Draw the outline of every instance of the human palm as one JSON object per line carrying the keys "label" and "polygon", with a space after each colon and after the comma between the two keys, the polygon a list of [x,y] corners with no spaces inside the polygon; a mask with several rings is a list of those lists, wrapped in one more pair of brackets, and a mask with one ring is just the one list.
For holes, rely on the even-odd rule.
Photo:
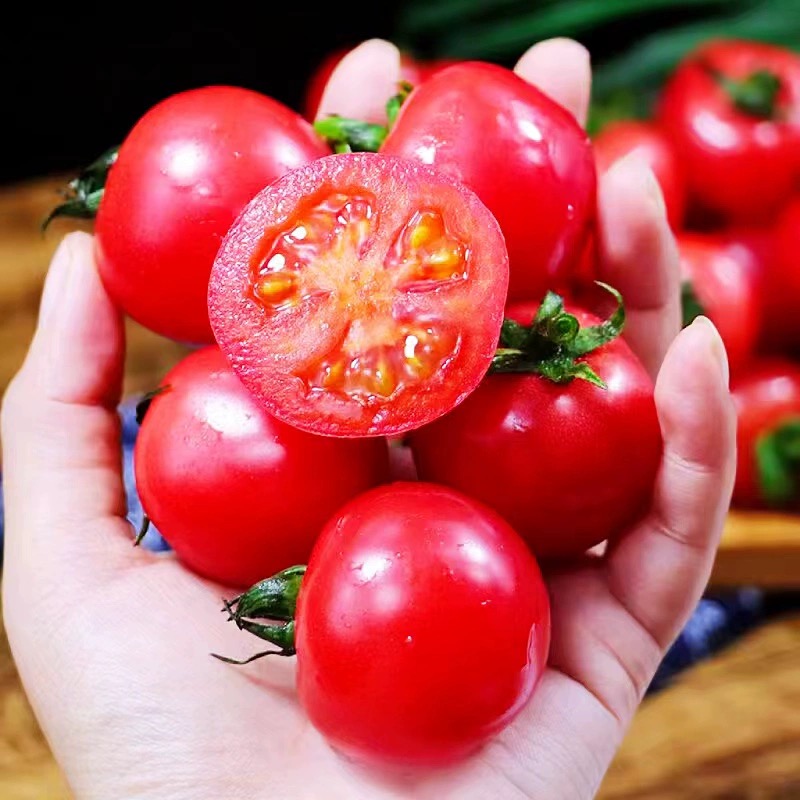
{"label": "human palm", "polygon": [[[246,658],[255,643],[224,622],[219,600],[230,591],[192,575],[171,556],[132,548],[120,466],[118,405],[124,361],[124,328],[96,273],[90,235],[68,234],[54,257],[43,294],[39,325],[26,361],[6,395],[2,419],[7,525],[4,607],[8,636],[27,692],[55,754],[78,798],[242,798],[370,798],[554,798],[574,800],[593,797],[660,659],[698,599],[707,581],[733,480],[734,424],[724,348],[713,326],[702,317],[679,334],[677,255],[655,179],[645,166],[631,157],[615,165],[599,182],[598,239],[601,277],[621,290],[629,312],[625,336],[656,379],[656,401],[666,446],[651,510],[610,548],[546,574],[554,613],[550,664],[530,702],[513,723],[470,759],[437,771],[385,772],[353,764],[332,751],[307,720],[294,694],[294,659],[266,659],[238,668],[210,658],[210,651]],[[353,116],[377,116],[400,75],[398,53],[388,42],[369,41],[348,56],[333,75],[321,108]],[[589,94],[589,59],[576,42],[554,40],[536,45],[521,58],[516,70],[584,119]]]}

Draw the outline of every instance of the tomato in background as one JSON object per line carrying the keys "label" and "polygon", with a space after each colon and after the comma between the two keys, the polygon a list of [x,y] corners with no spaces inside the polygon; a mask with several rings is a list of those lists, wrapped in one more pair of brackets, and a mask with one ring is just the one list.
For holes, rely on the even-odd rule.
{"label": "tomato in background", "polygon": [[111,167],[97,214],[95,227],[99,272],[112,299],[137,322],[166,337],[192,344],[213,342],[207,308],[208,281],[214,257],[226,232],[243,207],[263,187],[290,170],[331,152],[302,116],[269,97],[247,89],[228,86],[211,86],[185,91],[164,99],[145,113],[123,141],[115,164]]}
{"label": "tomato in background", "polygon": [[136,483],[145,512],[168,541],[182,562],[194,572],[225,585],[244,588],[277,571],[308,560],[313,544],[326,520],[348,499],[388,479],[387,443],[378,439],[348,440],[314,436],[284,424],[269,416],[241,383],[218,348],[210,345],[190,353],[167,374],[162,384],[166,389],[152,400],[143,420],[134,449]]}
{"label": "tomato in background", "polygon": [[[604,540],[615,537],[642,514],[650,501],[662,450],[661,434],[655,407],[652,380],[623,338],[615,338],[582,358],[606,384],[605,389],[579,377],[560,384],[536,373],[490,374],[460,406],[438,420],[413,432],[409,437],[420,479],[444,484],[473,497],[498,511],[525,540],[539,559],[574,557]],[[508,318],[529,326],[540,305],[520,302],[507,308]],[[597,325],[600,320],[579,309],[573,311],[583,327]]]}
{"label": "tomato in background", "polygon": [[357,497],[331,519],[317,541],[299,592],[296,615],[296,642],[299,698],[310,719],[334,747],[357,759],[419,765],[438,764],[469,755],[512,720],[532,693],[544,669],[550,641],[549,599],[537,563],[517,534],[495,512],[447,488],[418,482],[389,484]]}
{"label": "tomato in background", "polygon": [[800,357],[800,196],[786,206],[778,216],[769,233],[769,237],[762,235],[760,247],[764,302],[762,341],[764,351]]}
{"label": "tomato in background", "polygon": [[745,252],[737,245],[731,237],[721,233],[680,232],[677,237],[683,284],[683,324],[688,325],[700,314],[707,316],[716,326],[725,345],[731,371],[735,372],[745,366],[754,353],[760,330],[761,302],[757,275]]}
{"label": "tomato in background", "polygon": [[800,363],[784,358],[769,358],[754,364],[747,372],[732,382],[731,389],[737,413],[737,467],[733,497],[733,505],[746,508],[771,508],[800,509]]}
{"label": "tomato in background", "polygon": [[736,40],[715,40],[702,45],[685,58],[664,86],[659,102],[658,119],[670,137],[684,165],[689,189],[689,203],[698,207],[700,215],[741,222],[768,220],[789,197],[800,179],[800,56],[791,50],[759,42]]}
{"label": "tomato in background", "polygon": [[617,160],[634,152],[651,168],[661,188],[670,224],[674,229],[679,229],[683,222],[686,203],[686,180],[681,161],[670,139],[661,127],[652,120],[627,119],[609,122],[593,140],[598,173],[606,172]]}
{"label": "tomato in background", "polygon": [[510,263],[509,298],[523,300],[542,297],[547,290],[559,288],[570,279],[584,246],[595,208],[596,176],[592,145],[586,133],[568,111],[506,67],[481,62],[464,62],[443,69],[414,90],[405,102],[380,151],[430,165],[450,175],[472,188],[495,216],[505,237]]}
{"label": "tomato in background", "polygon": [[245,384],[276,417],[309,432],[335,436],[370,436],[398,434],[433,420],[458,404],[476,387],[491,363],[502,323],[508,280],[507,252],[498,224],[473,192],[447,175],[415,162],[376,153],[334,154],[293,172],[261,191],[234,225],[219,252],[210,283],[209,306],[215,337]]}

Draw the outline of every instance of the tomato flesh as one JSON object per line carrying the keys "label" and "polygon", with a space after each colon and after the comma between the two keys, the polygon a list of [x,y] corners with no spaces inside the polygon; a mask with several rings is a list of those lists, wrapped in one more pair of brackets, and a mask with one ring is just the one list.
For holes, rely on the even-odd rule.
{"label": "tomato flesh", "polygon": [[296,171],[263,190],[234,225],[219,252],[209,288],[210,317],[217,340],[241,378],[275,416],[305,430],[329,435],[350,436],[390,434],[405,431],[443,414],[467,396],[487,370],[498,339],[508,279],[507,253],[496,220],[471,191],[429,168],[382,155],[365,153],[329,156]]}
{"label": "tomato flesh", "polygon": [[296,617],[299,698],[311,721],[336,748],[357,759],[408,764],[437,764],[468,755],[510,722],[527,701],[543,671],[549,646],[550,623],[548,595],[537,563],[513,529],[494,512],[470,498],[438,485],[399,482],[372,490],[351,501],[328,523],[313,551],[299,596]]}

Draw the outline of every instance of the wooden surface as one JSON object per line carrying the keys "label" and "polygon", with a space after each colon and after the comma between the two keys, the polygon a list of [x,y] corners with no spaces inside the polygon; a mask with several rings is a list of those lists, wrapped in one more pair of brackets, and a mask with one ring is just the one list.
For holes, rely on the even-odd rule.
{"label": "wooden surface", "polygon": [[[600,793],[600,800],[800,800],[800,619],[799,615],[769,623],[707,662],[688,671],[673,686],[644,702]],[[39,222],[57,197],[60,177],[0,190],[0,393],[21,363],[34,328],[41,285],[50,255],[70,223],[57,220],[45,236],[39,233]],[[70,796],[32,714],[18,680],[0,624],[0,800],[63,800]],[[800,517],[731,514],[712,578],[717,585],[760,585],[774,587],[800,586]],[[129,322],[125,392],[151,389],[185,350]]]}

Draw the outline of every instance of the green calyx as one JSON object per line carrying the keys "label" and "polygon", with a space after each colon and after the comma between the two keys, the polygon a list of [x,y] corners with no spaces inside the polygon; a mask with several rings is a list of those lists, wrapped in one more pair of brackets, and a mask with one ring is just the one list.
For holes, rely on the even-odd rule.
{"label": "green calyx", "polygon": [[317,133],[326,140],[336,153],[363,152],[378,152],[394,124],[401,107],[413,89],[411,83],[401,82],[398,92],[390,98],[386,105],[387,124],[383,125],[343,117],[335,114],[316,121],[314,127]]}
{"label": "green calyx", "polygon": [[95,217],[103,195],[108,174],[118,156],[119,147],[113,147],[104,153],[68,184],[64,193],[64,201],[58,205],[46,216],[41,225],[42,232],[46,229],[52,220],[58,217],[68,217],[86,219],[91,219]]}
{"label": "green calyx", "polygon": [[770,507],[783,508],[793,505],[800,499],[800,415],[788,419],[778,426],[759,437],[755,446],[755,453],[759,483],[762,495]]}
{"label": "green calyx", "polygon": [[681,288],[682,324],[685,328],[699,316],[705,315],[705,311],[697,296],[692,283],[688,281],[683,281]]}
{"label": "green calyx", "polygon": [[[297,599],[306,569],[306,565],[298,565],[286,569],[254,585],[244,593],[229,601],[224,601],[223,609],[228,615],[228,621],[234,622],[238,628],[273,644],[280,648],[259,652],[244,660],[236,660],[212,653],[212,656],[226,663],[242,665],[269,655],[288,656],[295,655],[295,616]],[[269,620],[271,624],[265,624],[253,621],[258,619]]]}
{"label": "green calyx", "polygon": [[530,325],[526,326],[509,319],[503,321],[499,345],[490,368],[491,373],[535,373],[557,383],[565,383],[577,377],[605,389],[606,384],[585,361],[577,360],[618,337],[624,328],[625,312],[621,295],[616,289],[604,283],[596,282],[616,299],[617,305],[611,316],[597,325],[582,328],[576,316],[565,311],[563,297],[553,292],[548,292]]}
{"label": "green calyx", "polygon": [[706,70],[726,93],[735,107],[743,113],[756,119],[773,120],[777,117],[777,99],[782,86],[780,77],[766,69],[756,70],[741,79],[734,79],[726,76],[714,68],[707,66]]}

